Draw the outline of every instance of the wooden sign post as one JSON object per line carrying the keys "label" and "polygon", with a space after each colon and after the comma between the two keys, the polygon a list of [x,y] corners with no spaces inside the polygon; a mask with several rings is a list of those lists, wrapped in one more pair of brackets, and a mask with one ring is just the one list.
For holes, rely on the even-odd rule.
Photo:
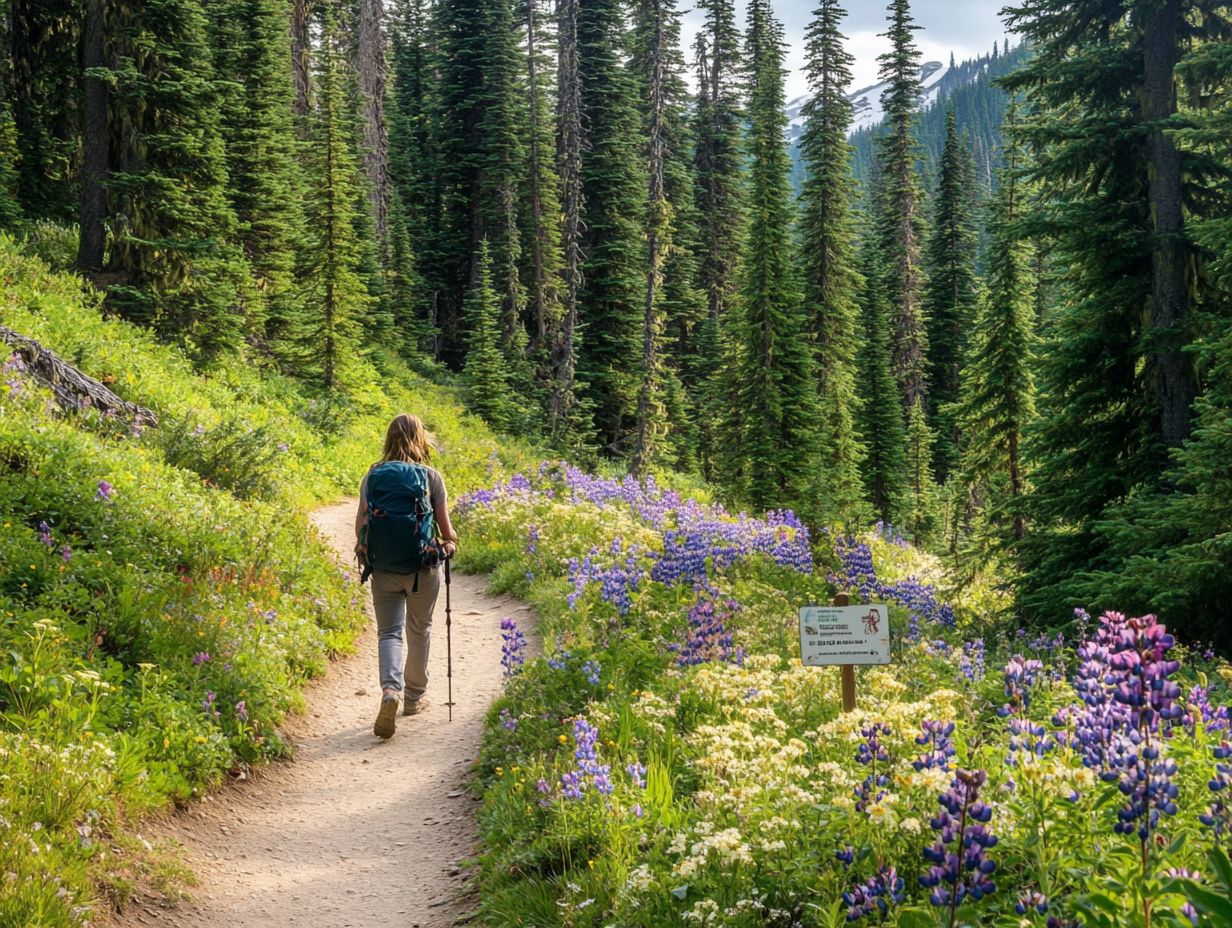
{"label": "wooden sign post", "polygon": [[891,657],[888,607],[883,604],[851,605],[848,593],[836,594],[831,606],[806,605],[799,608],[801,659],[805,666],[839,666],[841,677],[841,699],[843,713],[852,712],[856,707],[855,665],[882,665],[890,663]]}
{"label": "wooden sign post", "polygon": [[[840,666],[841,678],[842,711],[847,714],[856,708],[856,684],[854,664],[844,664]],[[845,593],[838,593],[833,600],[833,606],[848,606],[851,598]]]}

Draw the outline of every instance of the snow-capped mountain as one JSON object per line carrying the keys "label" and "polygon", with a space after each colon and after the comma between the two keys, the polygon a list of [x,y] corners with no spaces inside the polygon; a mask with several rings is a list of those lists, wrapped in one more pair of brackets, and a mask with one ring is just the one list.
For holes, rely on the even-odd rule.
{"label": "snow-capped mountain", "polygon": [[[853,103],[853,118],[849,134],[875,125],[883,121],[882,95],[889,84],[880,83],[848,93],[848,99]],[[951,73],[952,67],[936,61],[922,63],[920,74],[922,89],[920,97],[920,109],[926,108],[936,101],[942,93],[949,90],[947,78]],[[806,94],[789,101],[786,108],[789,123],[787,133],[787,139],[793,141],[802,133],[805,120],[801,110],[810,97]]]}

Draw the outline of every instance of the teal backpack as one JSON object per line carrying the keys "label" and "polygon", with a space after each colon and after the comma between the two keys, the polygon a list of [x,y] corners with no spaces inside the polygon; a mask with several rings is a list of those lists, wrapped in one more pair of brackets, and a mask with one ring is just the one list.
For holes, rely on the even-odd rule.
{"label": "teal backpack", "polygon": [[441,551],[435,540],[436,528],[430,497],[428,469],[421,465],[396,461],[379,463],[369,471],[366,484],[367,520],[363,541],[367,546],[367,573],[374,569],[399,573],[412,573],[439,563]]}

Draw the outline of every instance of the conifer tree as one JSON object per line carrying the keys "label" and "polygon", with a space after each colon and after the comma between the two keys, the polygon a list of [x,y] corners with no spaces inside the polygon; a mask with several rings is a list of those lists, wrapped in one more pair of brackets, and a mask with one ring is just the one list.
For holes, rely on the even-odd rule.
{"label": "conifer tree", "polygon": [[107,268],[109,306],[130,320],[153,326],[165,335],[183,338],[198,356],[207,358],[238,346],[244,333],[239,294],[248,274],[233,242],[236,222],[226,196],[226,163],[219,122],[219,94],[210,60],[205,17],[197,0],[149,0],[138,5],[122,5],[112,11],[111,126],[115,168],[108,181],[112,236]]}
{"label": "conifer tree", "polygon": [[406,209],[402,206],[398,192],[394,189],[391,193],[389,221],[389,256],[385,266],[386,282],[385,288],[392,324],[392,345],[403,357],[412,358],[430,351],[430,343],[434,332],[421,296],[423,284],[416,271],[415,258],[406,219]]}
{"label": "conifer tree", "polygon": [[820,424],[819,444],[820,466],[818,489],[822,511],[829,520],[849,521],[858,514],[863,498],[859,467],[864,450],[855,424],[858,402],[856,391],[857,295],[860,284],[854,250],[850,148],[846,139],[852,107],[845,95],[854,59],[844,48],[840,29],[845,13],[836,0],[821,0],[806,34],[806,68],[812,95],[804,107],[805,129],[799,145],[806,172],[802,187],[801,254],[805,300],[816,344]]}
{"label": "conifer tree", "polygon": [[1223,298],[1210,293],[1204,255],[1195,248],[1186,226],[1213,205],[1201,195],[1213,166],[1201,152],[1178,150],[1168,126],[1177,104],[1177,57],[1207,29],[1222,29],[1197,2],[1101,4],[1083,0],[1041,17],[1034,2],[1011,8],[1008,21],[1033,47],[1027,64],[1004,81],[1010,90],[1027,91],[1035,115],[1024,128],[1038,159],[1032,176],[1048,187],[1049,203],[1034,214],[1032,232],[1052,237],[1057,265],[1064,268],[1063,290],[1040,352],[1040,421],[1028,510],[1033,528],[1021,547],[1026,574],[1020,601],[1030,615],[1053,615],[1078,596],[1088,594],[1091,571],[1112,569],[1107,537],[1099,528],[1115,518],[1125,501],[1165,487],[1169,449],[1180,446],[1189,430],[1189,404],[1199,383],[1189,346],[1198,330],[1194,313],[1218,310]]}
{"label": "conifer tree", "polygon": [[907,437],[900,396],[892,371],[891,331],[880,272],[881,258],[875,235],[865,234],[863,241],[861,264],[864,284],[861,297],[865,336],[860,358],[860,432],[865,442],[863,477],[867,497],[880,521],[893,524],[904,514],[908,489],[906,445]]}
{"label": "conifer tree", "polygon": [[701,232],[701,285],[706,292],[709,314],[720,321],[736,288],[736,271],[740,246],[740,196],[742,153],[741,132],[745,66],[733,0],[700,0],[696,5],[705,21],[696,38],[697,94],[695,121],[697,202]]}
{"label": "conifer tree", "polygon": [[363,197],[353,135],[353,111],[348,109],[346,51],[331,4],[324,6],[320,44],[315,57],[316,98],[309,141],[309,183],[306,204],[307,247],[304,253],[306,324],[303,334],[303,368],[329,392],[344,390],[351,384],[352,362],[357,353],[362,320],[372,303],[365,277],[363,247],[356,228],[362,212]]}
{"label": "conifer tree", "polygon": [[751,0],[747,36],[750,69],[749,132],[750,173],[747,204],[749,225],[741,269],[741,287],[731,326],[737,362],[732,371],[736,379],[739,470],[734,474],[737,493],[758,507],[792,507],[812,515],[818,414],[812,352],[792,245],[792,211],[789,157],[782,138],[787,123],[784,108],[783,33],[766,0]]}
{"label": "conifer tree", "polygon": [[[704,20],[695,40],[696,90],[693,125],[696,190],[698,285],[705,297],[708,318],[699,330],[688,376],[701,396],[717,401],[724,393],[724,384],[706,380],[722,368],[720,329],[726,322],[729,306],[737,289],[743,220],[741,211],[743,151],[742,134],[746,68],[733,0],[699,0],[696,6]],[[711,479],[717,478],[718,439],[715,426],[730,409],[697,404],[698,451],[703,474]]]}
{"label": "conifer tree", "polygon": [[464,373],[467,390],[468,407],[496,429],[509,428],[511,415],[509,378],[506,359],[503,353],[499,299],[492,285],[490,249],[484,240],[475,258],[476,277],[467,294],[464,310],[467,351]]}
{"label": "conifer tree", "polygon": [[936,434],[934,470],[940,480],[945,480],[955,459],[957,434],[950,410],[958,398],[959,380],[967,335],[974,321],[977,286],[975,268],[977,242],[972,203],[977,196],[969,147],[958,134],[955,111],[951,107],[946,116],[946,131],[925,262],[927,281],[923,306],[928,329],[928,388],[930,423]]}
{"label": "conifer tree", "polygon": [[21,219],[21,210],[18,198],[18,157],[16,133],[7,100],[0,100],[0,230],[11,230]]}
{"label": "conifer tree", "polygon": [[980,304],[972,350],[963,375],[963,395],[959,414],[964,436],[964,480],[989,488],[992,519],[1004,527],[1001,541],[1021,541],[1026,529],[1024,502],[1026,487],[1024,449],[1025,434],[1034,416],[1034,389],[1032,351],[1034,335],[1034,312],[1030,247],[1023,239],[1019,223],[1022,207],[1019,174],[1024,166],[1021,145],[1014,135],[1015,114],[1008,116],[1003,168],[999,173],[997,198],[991,223],[992,239],[987,257],[988,285]]}
{"label": "conifer tree", "polygon": [[292,110],[293,95],[290,44],[285,5],[281,0],[219,0],[208,7],[215,71],[229,83],[220,100],[220,128],[227,156],[227,193],[237,220],[236,235],[255,279],[254,305],[248,308],[250,334],[267,337],[276,353],[291,348],[303,309],[295,274],[296,253],[303,233],[300,175]]}
{"label": "conifer tree", "polygon": [[937,486],[932,473],[932,452],[933,434],[927,422],[922,400],[917,399],[908,412],[906,430],[906,471],[908,479],[908,490],[906,510],[902,522],[904,531],[914,544],[921,546],[931,541],[938,527],[939,501]]}
{"label": "conifer tree", "polygon": [[356,74],[358,81],[358,98],[362,131],[361,160],[364,171],[375,238],[383,261],[388,253],[390,184],[388,163],[389,145],[384,107],[386,99],[386,49],[383,0],[357,0],[355,39]]}
{"label": "conifer tree", "polygon": [[901,393],[904,414],[909,413],[916,400],[926,399],[927,334],[923,314],[923,278],[920,265],[921,220],[919,186],[916,171],[917,150],[912,128],[920,94],[920,54],[912,35],[919,30],[912,19],[908,0],[891,0],[889,7],[889,29],[883,35],[891,41],[891,50],[879,56],[881,81],[889,83],[882,100],[888,132],[877,142],[881,189],[878,203],[877,232],[885,265],[882,275],[892,328],[892,368]]}
{"label": "conifer tree", "polygon": [[[424,333],[435,333],[434,288],[424,276],[424,268],[434,263],[429,256],[435,241],[434,230],[440,211],[440,190],[437,180],[437,155],[432,119],[432,99],[435,93],[430,15],[425,0],[396,0],[390,14],[391,76],[392,90],[386,107],[390,143],[391,217],[391,274],[410,274],[415,283],[412,292],[395,291],[396,313],[400,318],[408,313],[421,321]],[[404,255],[400,260],[392,253],[401,246],[397,241],[399,223],[404,227],[406,236]],[[425,349],[435,357],[438,345],[434,334],[425,334]]]}
{"label": "conifer tree", "polygon": [[642,237],[645,173],[638,140],[640,124],[634,78],[623,63],[628,49],[622,0],[581,0],[578,18],[578,48],[585,155],[581,169],[581,195],[586,208],[580,300],[584,333],[578,352],[579,375],[594,406],[595,430],[602,448],[609,454],[628,455],[631,450],[638,384],[637,366],[629,361],[641,354],[643,244]]}
{"label": "conifer tree", "polygon": [[531,329],[531,352],[540,368],[539,380],[550,380],[550,351],[562,313],[560,288],[562,267],[560,183],[555,164],[556,128],[552,105],[555,87],[552,51],[554,36],[549,27],[550,17],[541,8],[541,0],[523,0],[524,26],[526,36],[525,83],[527,90],[527,110],[525,123],[526,179],[521,229],[523,262],[522,277]]}
{"label": "conifer tree", "polygon": [[553,339],[550,358],[549,435],[560,445],[576,445],[580,439],[574,427],[578,420],[576,381],[578,303],[582,279],[582,109],[579,40],[580,0],[561,0],[559,22],[558,77],[558,120],[559,130],[558,167],[561,185],[562,297],[562,319]]}

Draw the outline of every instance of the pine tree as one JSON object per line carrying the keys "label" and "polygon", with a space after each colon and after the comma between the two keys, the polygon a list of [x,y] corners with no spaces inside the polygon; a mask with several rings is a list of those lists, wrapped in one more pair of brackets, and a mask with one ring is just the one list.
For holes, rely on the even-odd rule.
{"label": "pine tree", "polygon": [[957,434],[950,410],[958,398],[959,380],[967,335],[974,320],[977,285],[975,270],[977,240],[973,212],[976,191],[969,147],[958,134],[955,111],[952,107],[947,113],[946,132],[925,263],[927,282],[923,305],[928,328],[928,388],[930,423],[937,436],[934,469],[939,480],[945,480],[955,459]]}
{"label": "pine tree", "polygon": [[388,255],[390,184],[388,167],[389,143],[384,109],[386,98],[386,51],[383,0],[358,0],[355,34],[356,73],[358,80],[358,99],[362,132],[361,160],[364,171],[375,238],[383,261]]}
{"label": "pine tree", "polygon": [[[693,123],[696,189],[698,284],[706,299],[709,334],[703,342],[700,329],[689,379],[698,385],[699,394],[716,399],[724,394],[723,384],[705,381],[706,376],[716,375],[722,364],[719,355],[719,328],[725,324],[730,302],[737,289],[743,219],[741,210],[743,153],[742,139],[745,63],[733,0],[699,0],[697,7],[705,21],[695,40],[697,91]],[[699,456],[703,474],[711,479],[717,478],[718,438],[714,427],[727,410],[699,403],[697,410]]]}
{"label": "pine tree", "polygon": [[806,172],[802,190],[801,247],[805,299],[816,344],[820,419],[820,468],[818,490],[822,512],[830,520],[849,521],[856,517],[862,507],[860,464],[864,452],[856,426],[858,402],[856,393],[857,295],[860,284],[854,251],[850,149],[846,138],[852,107],[845,95],[854,58],[845,51],[840,30],[845,13],[835,0],[822,0],[807,31],[806,68],[812,95],[803,110],[807,123],[799,145]]}
{"label": "pine tree", "polygon": [[559,128],[558,167],[561,185],[562,297],[562,317],[558,330],[554,334],[550,357],[549,435],[557,444],[575,446],[582,440],[574,427],[578,419],[576,382],[578,303],[582,279],[582,202],[581,179],[583,141],[580,61],[578,37],[580,0],[560,0],[558,64],[558,120]]}
{"label": "pine tree", "polygon": [[541,10],[541,0],[523,0],[524,26],[526,36],[525,83],[527,90],[527,109],[525,127],[526,174],[521,233],[524,244],[522,277],[531,327],[531,352],[539,367],[539,381],[550,381],[550,352],[562,314],[560,286],[562,266],[560,183],[555,164],[556,129],[552,106],[555,85],[551,53],[554,36],[548,25],[550,17]]}
{"label": "pine tree", "polygon": [[210,61],[205,17],[197,0],[149,0],[112,9],[108,21],[112,33],[111,104],[112,149],[116,168],[108,179],[112,234],[107,269],[109,306],[130,320],[153,326],[165,335],[184,339],[198,356],[207,358],[239,345],[244,329],[238,293],[248,274],[232,242],[237,224],[226,198],[226,163],[219,122],[219,93]]}
{"label": "pine tree", "polygon": [[927,336],[922,306],[923,279],[920,266],[921,219],[919,187],[916,172],[917,151],[913,133],[914,117],[920,94],[920,55],[912,34],[918,30],[911,17],[909,0],[891,0],[889,7],[889,30],[883,34],[892,44],[891,50],[879,57],[881,79],[889,84],[882,100],[888,132],[878,143],[881,190],[878,203],[877,231],[885,264],[883,274],[886,300],[891,312],[892,336],[892,368],[901,393],[904,414],[908,413],[917,400],[926,399]]}
{"label": "pine tree", "polygon": [[[423,0],[396,0],[390,15],[391,71],[392,89],[386,110],[390,143],[391,221],[391,274],[412,276],[413,290],[392,290],[395,303],[394,315],[402,319],[408,315],[422,321],[424,349],[437,356],[436,319],[434,289],[424,277],[424,265],[431,267],[435,222],[440,213],[440,190],[437,180],[437,155],[432,119],[432,99],[435,93],[430,16]],[[407,238],[403,258],[393,254],[398,248],[399,224],[403,227]]]}
{"label": "pine tree", "polygon": [[578,350],[578,368],[595,412],[595,430],[602,448],[609,454],[626,455],[630,452],[637,397],[637,367],[629,361],[639,356],[641,347],[643,245],[642,238],[645,174],[638,142],[639,126],[635,81],[622,62],[628,51],[622,0],[581,0],[578,19],[578,48],[585,155],[581,169],[581,195],[586,209],[580,301],[584,334]]}
{"label": "pine tree", "polygon": [[21,219],[21,210],[18,198],[18,157],[16,133],[7,100],[0,100],[0,230],[12,230]]}
{"label": "pine tree", "polygon": [[423,284],[416,271],[415,258],[406,219],[406,212],[395,189],[391,193],[389,223],[389,256],[385,266],[387,299],[392,320],[392,347],[405,358],[412,359],[429,351],[434,331],[421,296]]}
{"label": "pine tree", "polygon": [[294,93],[285,4],[278,0],[219,0],[208,7],[215,71],[229,83],[220,100],[220,128],[227,156],[227,193],[237,220],[236,235],[255,278],[255,304],[248,309],[250,336],[267,338],[277,353],[293,349],[296,328],[302,323],[302,303],[295,275],[296,252],[303,238],[299,154],[291,108]]}
{"label": "pine tree", "polygon": [[1022,210],[1019,174],[1024,167],[1021,145],[1014,134],[1015,115],[1009,115],[1003,166],[998,178],[998,192],[991,223],[992,240],[987,254],[988,286],[979,307],[972,349],[962,375],[963,394],[957,417],[963,431],[963,481],[986,488],[998,543],[1021,541],[1027,528],[1024,501],[1026,486],[1025,436],[1034,416],[1033,342],[1035,317],[1029,244],[1023,240],[1019,222]]}
{"label": "pine tree", "polygon": [[496,429],[508,428],[511,421],[510,384],[507,363],[502,350],[501,313],[498,297],[492,285],[490,249],[484,240],[475,258],[476,279],[468,291],[464,308],[467,339],[467,352],[464,373],[466,384],[468,407]]}
{"label": "pine tree", "polygon": [[882,261],[875,235],[865,234],[861,259],[864,285],[861,300],[863,311],[865,337],[860,366],[860,405],[859,430],[865,441],[863,472],[866,495],[879,519],[892,525],[904,515],[908,488],[906,447],[907,438],[899,391],[892,372],[891,330],[885,295],[879,271]]}
{"label": "pine tree", "polygon": [[908,537],[918,546],[926,545],[932,540],[938,528],[939,500],[937,487],[932,472],[932,454],[933,434],[928,424],[922,401],[918,399],[908,412],[906,430],[906,471],[908,479],[907,503],[902,525]]}
{"label": "pine tree", "polygon": [[738,358],[734,368],[740,467],[734,478],[737,491],[757,507],[792,507],[810,514],[815,510],[814,488],[818,410],[813,356],[793,252],[790,163],[783,139],[786,123],[784,108],[783,34],[769,7],[769,0],[751,0],[747,36],[750,68],[749,134],[750,172],[747,206],[750,221],[741,270],[741,289],[732,321],[733,344]]}
{"label": "pine tree", "polygon": [[348,109],[346,51],[331,5],[324,6],[320,44],[316,56],[316,107],[311,116],[309,183],[306,201],[306,226],[309,238],[304,255],[306,317],[303,368],[329,392],[344,390],[351,384],[354,359],[358,351],[361,321],[372,304],[364,274],[362,244],[356,230],[363,203],[353,130],[353,111]]}
{"label": "pine tree", "polygon": [[1027,91],[1036,116],[1024,128],[1039,161],[1032,174],[1048,187],[1049,202],[1034,214],[1032,232],[1052,236],[1057,265],[1064,268],[1063,292],[1040,352],[1040,422],[1028,511],[1033,527],[1021,547],[1026,574],[1020,601],[1030,614],[1050,617],[1090,590],[1089,577],[1114,569],[1115,555],[1099,527],[1116,518],[1126,500],[1152,493],[1166,484],[1168,453],[1188,435],[1190,399],[1199,385],[1189,346],[1198,328],[1195,313],[1216,310],[1223,298],[1210,293],[1204,257],[1193,245],[1180,204],[1189,204],[1191,221],[1213,205],[1202,196],[1212,166],[1203,153],[1178,151],[1167,127],[1176,105],[1176,58],[1214,22],[1203,19],[1197,4],[1179,1],[1144,7],[1128,2],[1101,4],[1083,0],[1041,17],[1035,2],[1012,8],[1009,22],[1034,48],[1029,62],[1005,81],[1008,89]]}

